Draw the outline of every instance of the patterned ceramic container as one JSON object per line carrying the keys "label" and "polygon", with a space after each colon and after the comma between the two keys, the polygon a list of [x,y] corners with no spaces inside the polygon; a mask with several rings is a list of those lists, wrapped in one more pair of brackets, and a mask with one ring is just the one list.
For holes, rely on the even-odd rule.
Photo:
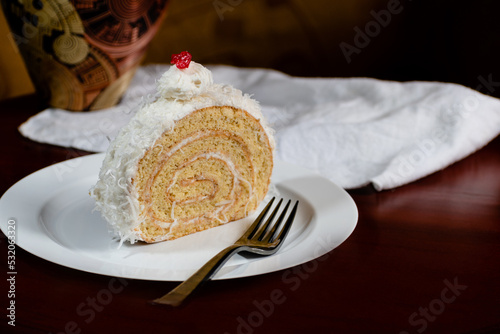
{"label": "patterned ceramic container", "polygon": [[145,54],[146,48],[158,29],[166,11],[167,0],[1,0],[5,15],[10,26],[13,38],[23,57],[31,77],[38,91],[50,106],[77,111],[102,109],[116,104],[126,89],[137,67]]}

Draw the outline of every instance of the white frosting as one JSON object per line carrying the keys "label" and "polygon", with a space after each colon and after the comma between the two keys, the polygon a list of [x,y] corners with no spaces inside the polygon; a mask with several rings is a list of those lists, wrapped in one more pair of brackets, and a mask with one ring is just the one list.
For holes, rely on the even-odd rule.
{"label": "white frosting", "polygon": [[180,69],[175,66],[171,66],[169,70],[162,75],[158,82],[158,90],[161,96],[167,99],[171,99],[188,100],[202,93],[213,84],[213,81],[211,72],[203,66],[192,61],[187,69]]}
{"label": "white frosting", "polygon": [[273,131],[266,123],[261,112],[259,104],[248,95],[228,85],[213,84],[211,72],[200,64],[192,62],[187,69],[179,69],[175,66],[171,66],[158,82],[158,99],[152,103],[144,105],[136,114],[127,125],[122,128],[116,138],[111,142],[102,165],[98,181],[91,191],[96,201],[97,208],[107,220],[111,228],[120,238],[122,242],[128,240],[132,243],[139,239],[134,229],[140,224],[139,215],[141,211],[135,190],[131,183],[136,171],[136,166],[145,153],[163,133],[173,128],[176,121],[199,109],[212,106],[229,106],[245,110],[260,122],[266,132],[271,146],[274,150],[275,144]]}

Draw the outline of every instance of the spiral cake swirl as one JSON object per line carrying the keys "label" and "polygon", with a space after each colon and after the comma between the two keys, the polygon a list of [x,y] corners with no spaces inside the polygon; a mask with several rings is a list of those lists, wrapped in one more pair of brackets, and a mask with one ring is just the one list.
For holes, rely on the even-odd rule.
{"label": "spiral cake swirl", "polygon": [[92,190],[98,208],[121,240],[155,242],[174,239],[243,218],[256,209],[267,193],[273,168],[274,141],[272,131],[266,124],[257,102],[231,86],[214,84],[209,70],[192,61],[187,69],[178,69],[173,65],[158,82],[159,97],[156,101],[144,106],[120,132],[110,145],[100,172],[99,180]]}

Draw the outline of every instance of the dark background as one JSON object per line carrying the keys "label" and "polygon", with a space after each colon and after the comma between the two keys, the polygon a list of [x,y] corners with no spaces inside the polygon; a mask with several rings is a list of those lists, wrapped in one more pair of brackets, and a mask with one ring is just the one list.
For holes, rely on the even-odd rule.
{"label": "dark background", "polygon": [[[440,0],[436,1],[416,0],[401,0],[397,14],[391,15],[390,22],[376,34],[376,20],[372,14],[387,10],[390,1],[385,0],[323,1],[261,0],[257,1],[240,1],[239,5],[224,11],[222,21],[213,7],[214,1],[199,1],[198,6],[181,5],[172,0],[171,11],[160,32],[153,42],[147,61],[152,62],[164,62],[169,60],[170,53],[185,49],[191,50],[195,59],[205,63],[225,63],[240,66],[253,66],[274,68],[293,75],[305,76],[354,77],[360,76],[403,81],[417,80],[453,82],[465,85],[491,95],[500,96],[500,6],[494,0],[464,1]],[[340,48],[341,42],[354,46],[359,31],[365,32],[367,27],[372,28],[368,43],[357,53],[352,53],[349,63]],[[485,86],[480,77],[491,83]],[[193,28],[193,22],[197,22],[199,30]],[[160,47],[170,50],[166,54]],[[231,3],[227,0],[220,2]]]}
{"label": "dark background", "polygon": [[[500,14],[498,1],[492,0],[462,1],[444,0],[341,0],[170,0],[166,19],[150,46],[144,63],[169,63],[171,54],[186,50],[191,52],[195,61],[205,64],[228,64],[237,66],[274,68],[292,75],[334,77],[371,77],[401,81],[418,80],[452,82],[462,84],[500,98]],[[33,89],[18,53],[10,40],[4,18],[0,15],[0,47],[3,51],[0,56],[0,99],[31,93]],[[372,37],[347,60],[340,46],[349,44],[354,47],[360,31],[365,32],[367,27],[371,28]],[[391,15],[389,24],[378,29],[373,13],[380,13],[399,1],[398,13]]]}

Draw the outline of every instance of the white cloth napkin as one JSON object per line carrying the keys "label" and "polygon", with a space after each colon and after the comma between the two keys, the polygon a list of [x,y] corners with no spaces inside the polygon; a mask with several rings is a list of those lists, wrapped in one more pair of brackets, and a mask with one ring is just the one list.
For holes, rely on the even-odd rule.
{"label": "white cloth napkin", "polygon": [[[261,104],[265,117],[276,130],[277,158],[312,169],[344,188],[355,188],[372,183],[377,190],[389,189],[406,184],[442,169],[476,151],[500,134],[500,100],[456,84],[432,82],[402,82],[385,81],[367,78],[304,78],[292,77],[273,70],[261,69],[245,69],[226,66],[208,66],[213,71],[214,82],[230,84],[255,97]],[[97,152],[106,151],[109,141],[130,118],[146,96],[155,94],[157,80],[169,65],[149,65],[139,69],[121,103],[115,107],[100,111],[77,113],[51,108],[43,111],[28,120],[18,128],[23,135],[36,141]]]}

